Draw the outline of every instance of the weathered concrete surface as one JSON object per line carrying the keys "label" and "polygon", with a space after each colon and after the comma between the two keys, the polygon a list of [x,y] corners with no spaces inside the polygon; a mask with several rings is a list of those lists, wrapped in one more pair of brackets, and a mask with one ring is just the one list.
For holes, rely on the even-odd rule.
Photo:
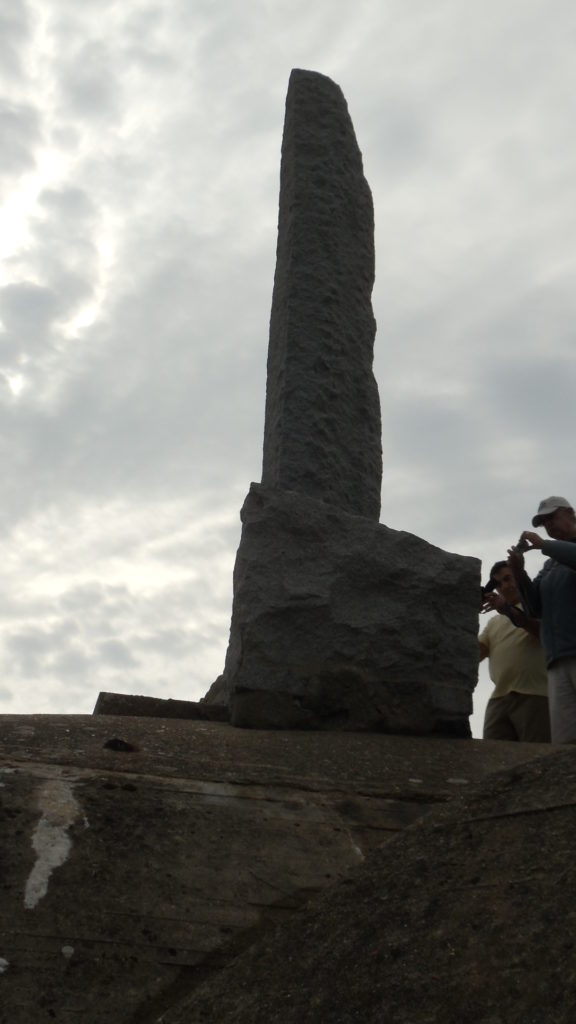
{"label": "weathered concrete surface", "polygon": [[481,1024],[575,1024],[576,984],[574,922],[576,918],[576,761],[573,750],[563,748],[491,776],[384,844],[342,883],[327,890],[297,917],[261,939],[162,1017],[162,1024]]}
{"label": "weathered concrete surface", "polygon": [[421,733],[464,730],[472,709],[472,692],[477,680],[477,635],[480,564],[477,559],[449,554],[410,534],[346,513],[294,492],[282,493],[253,484],[242,511],[243,529],[234,572],[234,600],[230,641],[223,677],[209,697],[219,701],[231,700],[233,724],[263,728],[363,729]]}
{"label": "weathered concrete surface", "polygon": [[4,716],[0,718],[0,1019],[3,1024],[40,1024],[55,1020],[60,1024],[151,1024],[270,924],[294,915],[308,898],[344,876],[385,839],[493,771],[555,749],[530,745],[350,734],[242,731],[222,723],[101,716]]}
{"label": "weathered concrete surface", "polygon": [[362,160],[343,94],[335,82],[316,72],[293,70],[288,88],[282,150],[277,257],[270,327],[262,482],[268,487],[301,492],[349,512],[379,521],[382,468],[380,403],[372,368],[375,325],[370,298],[374,281],[374,226],[372,197],[363,173]]}

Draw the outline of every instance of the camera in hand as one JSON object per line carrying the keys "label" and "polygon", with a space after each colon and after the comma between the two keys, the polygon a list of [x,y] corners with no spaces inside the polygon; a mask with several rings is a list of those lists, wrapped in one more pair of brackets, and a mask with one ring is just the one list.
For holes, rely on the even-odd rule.
{"label": "camera in hand", "polygon": [[530,546],[528,541],[521,535],[519,540],[514,547],[515,552],[519,554],[523,554],[524,552],[528,551]]}

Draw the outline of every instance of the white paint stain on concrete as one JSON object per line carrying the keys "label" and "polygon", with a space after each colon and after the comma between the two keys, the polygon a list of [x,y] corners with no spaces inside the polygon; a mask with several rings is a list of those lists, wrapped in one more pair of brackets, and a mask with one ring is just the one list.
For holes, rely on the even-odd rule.
{"label": "white paint stain on concrete", "polygon": [[33,909],[47,893],[51,873],[68,859],[72,846],[72,842],[67,831],[82,811],[74,795],[72,783],[58,780],[50,780],[41,787],[38,802],[42,815],[32,837],[32,845],[37,855],[37,860],[26,883],[24,901],[26,909]]}
{"label": "white paint stain on concrete", "polygon": [[1,957],[0,958],[0,974],[1,974],[5,973],[9,966],[9,961]]}
{"label": "white paint stain on concrete", "polygon": [[62,954],[66,959],[70,959],[74,954],[75,950],[72,946],[68,945],[64,945],[61,950]]}

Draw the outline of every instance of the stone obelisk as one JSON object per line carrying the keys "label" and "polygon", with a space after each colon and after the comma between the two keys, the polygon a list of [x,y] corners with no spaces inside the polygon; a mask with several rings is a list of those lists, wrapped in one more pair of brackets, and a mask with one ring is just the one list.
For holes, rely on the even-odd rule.
{"label": "stone obelisk", "polygon": [[374,275],[373,206],[346,103],[339,86],[320,74],[295,69],[289,82],[282,150],[277,262],[271,313],[262,484],[252,484],[241,513],[243,529],[234,572],[234,594],[230,640],[224,671],[206,696],[208,701],[229,703],[233,722],[245,727],[367,729],[402,732],[466,734],[477,670],[478,560],[444,552],[420,539],[379,524],[382,465],[379,397],[372,369],[375,326],[371,303]]}
{"label": "stone obelisk", "polygon": [[375,329],[371,300],[374,277],[374,223],[372,197],[363,173],[362,159],[341,89],[326,77],[306,71],[292,71],[288,90],[282,152],[278,242],[269,340],[262,485],[306,494],[356,515],[379,520],[382,470],[380,402],[372,369]]}

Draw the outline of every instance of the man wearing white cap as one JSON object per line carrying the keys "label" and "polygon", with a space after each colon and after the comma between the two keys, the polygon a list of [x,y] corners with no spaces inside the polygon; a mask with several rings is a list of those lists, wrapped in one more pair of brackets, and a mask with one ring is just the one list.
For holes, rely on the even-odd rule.
{"label": "man wearing white cap", "polygon": [[546,654],[552,743],[576,743],[576,517],[571,503],[564,497],[552,496],[541,501],[537,512],[531,521],[534,527],[544,526],[550,540],[544,539],[536,532],[524,531],[521,538],[526,544],[526,550],[540,550],[549,557],[538,576],[532,581],[525,572],[523,555],[513,547],[509,552],[509,563],[515,575],[527,612],[541,620],[541,641]]}

